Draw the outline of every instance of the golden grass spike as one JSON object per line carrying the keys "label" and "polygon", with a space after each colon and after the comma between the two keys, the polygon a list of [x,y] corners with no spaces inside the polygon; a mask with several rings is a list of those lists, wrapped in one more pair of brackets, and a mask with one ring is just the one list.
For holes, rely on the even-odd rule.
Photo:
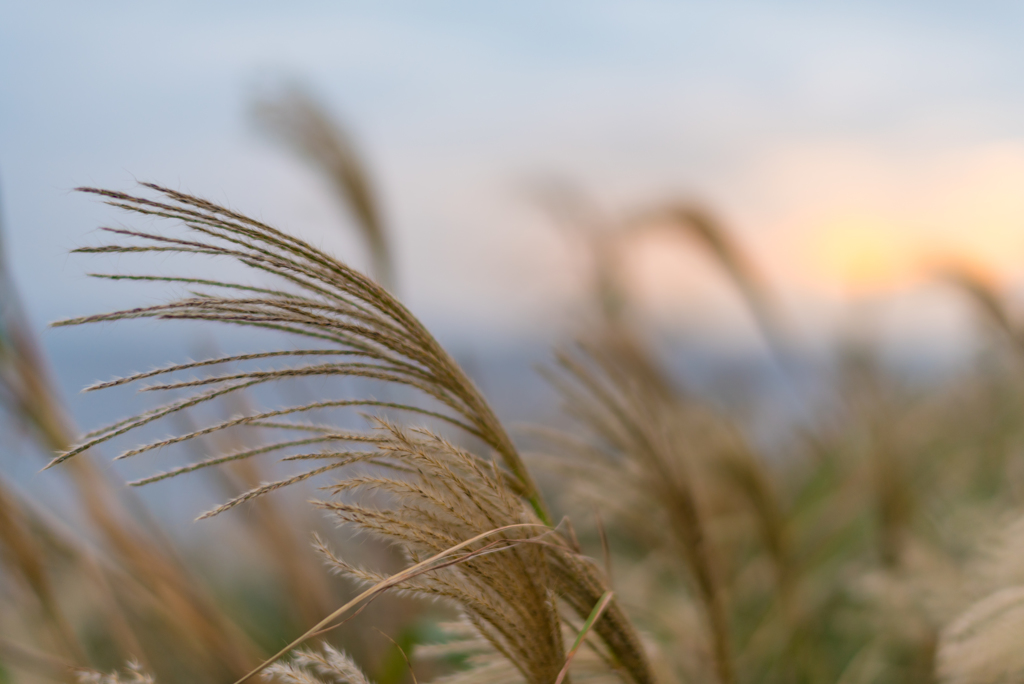
{"label": "golden grass spike", "polygon": [[342,355],[354,355],[355,352],[340,350],[295,350],[293,351],[278,351],[236,355],[170,365],[165,367],[137,373],[127,376],[93,384],[83,389],[84,392],[105,389],[164,374],[208,366],[260,359],[264,359],[285,356],[319,356]]}
{"label": "golden grass spike", "polygon": [[377,452],[343,452],[338,454],[339,460],[333,463],[303,472],[282,480],[263,484],[200,515],[197,520],[207,519],[245,502],[268,493],[306,480],[319,475],[359,461],[371,459]]}
{"label": "golden grass spike", "polygon": [[[477,542],[513,529],[530,528],[547,528],[543,525],[531,523],[519,523],[496,529],[489,530],[457,544],[419,562],[367,589],[323,619],[244,677],[238,680],[235,684],[242,684],[263,671],[272,664],[357,606],[392,587],[397,586],[412,579],[426,571],[430,571],[433,566]],[[457,559],[462,562],[468,559],[468,553],[466,557]]]}
{"label": "golden grass spike", "polygon": [[[340,521],[397,543],[418,569],[425,558],[438,560],[473,543],[466,553],[438,564],[428,563],[430,571],[392,577],[375,591],[394,587],[456,602],[476,630],[521,673],[529,684],[551,684],[566,658],[559,608],[566,605],[584,620],[607,590],[601,569],[579,556],[572,539],[554,531],[530,540],[513,531],[526,527],[550,528],[550,520],[534,482],[506,431],[475,386],[420,322],[380,285],[315,248],[266,225],[206,201],[151,184],[157,200],[104,190],[88,190],[127,210],[174,220],[199,237],[198,243],[132,232],[132,237],[185,253],[212,252],[285,279],[288,291],[225,293],[219,280],[193,284],[213,290],[165,304],[64,321],[63,325],[140,318],[202,320],[258,326],[331,341],[331,349],[352,353],[353,362],[233,373],[200,380],[164,383],[158,389],[195,388],[197,393],[102,429],[56,458],[54,464],[141,426],[257,384],[300,376],[320,377],[354,375],[407,385],[441,404],[438,411],[402,403],[360,399],[320,401],[239,416],[122,452],[120,459],[238,427],[261,426],[312,431],[318,439],[346,434],[306,423],[277,423],[276,418],[328,408],[375,407],[395,409],[446,421],[478,439],[491,450],[485,459],[425,430],[406,431],[378,417],[378,439],[359,439],[375,445],[375,451],[288,455],[285,460],[328,459],[327,465],[251,489],[210,514],[315,475],[363,463],[376,469],[373,475],[340,481],[335,491],[373,490],[391,505],[379,510],[343,500],[317,503]],[[621,608],[612,600],[594,628],[627,679],[640,684],[653,681],[639,640]],[[482,546],[475,543],[499,530],[502,537]],[[235,452],[219,458],[236,460],[247,454]],[[328,623],[320,623],[302,638],[317,632]]]}
{"label": "golden grass spike", "polygon": [[[131,486],[141,486],[205,468],[245,459],[258,455],[292,447],[329,442],[341,441],[374,442],[379,440],[370,435],[351,433],[329,433],[315,437],[274,443],[260,447],[239,450],[176,468],[128,483]],[[281,460],[300,458],[297,456],[291,456]]]}
{"label": "golden grass spike", "polygon": [[255,118],[268,133],[280,140],[306,161],[329,182],[336,197],[351,213],[373,258],[373,272],[377,280],[389,289],[393,289],[395,272],[387,232],[365,162],[361,159],[349,137],[307,90],[294,86],[283,91],[277,96],[258,100],[253,108]]}
{"label": "golden grass spike", "polygon": [[298,650],[289,662],[278,662],[268,668],[267,673],[274,678],[282,680],[288,684],[372,684],[351,657],[327,644],[323,644],[320,652],[313,650]]}
{"label": "golden grass spike", "polygon": [[[205,281],[215,292],[162,305],[62,321],[61,325],[139,318],[210,320],[224,323],[261,326],[328,340],[339,350],[353,352],[376,367],[342,366],[333,370],[409,385],[442,403],[458,415],[446,415],[447,421],[464,428],[493,448],[543,520],[549,521],[542,499],[510,438],[472,382],[423,326],[401,303],[375,282],[311,246],[262,223],[198,198],[152,184],[143,184],[161,196],[158,201],[119,192],[86,188],[81,190],[105,197],[110,204],[133,212],[175,220],[200,237],[197,242],[123,230],[130,237],[156,243],[174,251],[190,252],[197,249],[233,258],[253,268],[279,276],[299,290],[284,296],[275,291],[263,294],[251,291],[240,297],[229,297],[219,291],[222,281]],[[237,380],[111,426],[53,460],[50,466],[151,421],[263,382],[286,378],[298,371],[281,370],[263,375],[239,374]],[[315,409],[323,404],[294,408],[294,413]],[[394,406],[425,413],[416,407]],[[260,419],[286,413],[262,414]],[[327,374],[327,368],[309,373]]]}
{"label": "golden grass spike", "polygon": [[[341,501],[323,501],[320,505],[333,513],[339,520],[400,544],[416,560],[434,554],[487,530],[523,521],[538,522],[519,496],[508,489],[501,474],[482,467],[478,458],[427,432],[405,432],[396,427],[381,424],[390,441],[381,445],[382,460],[407,467],[400,473],[358,479],[351,488],[340,482],[339,489],[363,488],[388,493],[389,506],[380,510]],[[564,656],[558,630],[558,615],[550,592],[555,590],[548,578],[548,554],[569,550],[553,536],[551,550],[534,544],[504,552],[499,560],[483,553],[448,571],[402,585],[401,589],[450,599],[475,618],[497,650],[507,653],[529,682],[553,680]]]}
{"label": "golden grass spike", "polygon": [[86,669],[81,669],[76,672],[78,684],[156,684],[154,678],[143,670],[137,662],[132,661],[128,663],[126,670],[122,673],[115,672],[108,674]]}

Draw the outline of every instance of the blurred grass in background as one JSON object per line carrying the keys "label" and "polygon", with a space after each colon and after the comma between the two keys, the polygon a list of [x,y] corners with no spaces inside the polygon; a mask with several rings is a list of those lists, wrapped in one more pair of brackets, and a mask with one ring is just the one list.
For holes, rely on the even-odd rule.
{"label": "blurred grass in background", "polygon": [[[935,270],[931,287],[972,306],[983,343],[970,362],[921,377],[888,362],[876,338],[857,320],[822,363],[808,363],[769,280],[711,207],[673,200],[605,215],[577,190],[553,183],[542,187],[539,200],[591,268],[591,303],[572,340],[550,355],[543,373],[563,408],[517,433],[557,521],[567,514],[582,551],[599,562],[622,610],[640,630],[653,673],[662,682],[1010,682],[1024,676],[1020,626],[1024,624],[1024,547],[1021,540],[1024,486],[1024,329],[1007,297],[975,270],[950,262]],[[112,671],[132,659],[162,682],[232,682],[358,593],[352,582],[334,577],[308,544],[312,530],[329,539],[350,565],[397,573],[407,560],[382,542],[333,530],[300,503],[309,492],[283,490],[247,503],[211,535],[191,537],[173,529],[101,464],[107,458],[96,449],[37,478],[62,478],[60,502],[36,495],[0,473],[0,681],[68,681],[73,667]],[[691,386],[686,358],[652,328],[626,282],[624,254],[651,232],[664,232],[708,263],[734,288],[761,336],[765,351],[755,370],[738,365],[722,382]],[[389,229],[366,163],[311,93],[288,87],[253,105],[259,124],[321,177],[358,229],[379,282],[402,293]],[[458,617],[449,605],[386,595],[348,623],[318,637],[345,649],[377,684],[426,680],[473,664],[464,654],[428,659],[416,655],[449,637],[440,624]],[[4,263],[0,289],[0,397],[8,422],[0,448],[12,448],[16,439],[34,440],[42,453],[64,452],[78,439]],[[270,457],[205,470],[170,491],[202,486],[226,500],[278,475]],[[251,392],[180,414],[177,431],[248,411],[249,404],[280,404],[273,394]],[[234,433],[224,433],[185,458],[259,448]],[[277,392],[315,398],[325,389],[318,382],[299,380]],[[205,561],[213,546],[232,550],[231,563],[215,568]],[[502,406],[502,384],[482,381],[487,397]],[[400,389],[374,388],[378,399],[406,401]],[[541,396],[515,395],[516,402],[550,402],[551,389]],[[778,421],[764,438],[763,415]],[[765,366],[777,382],[762,385]],[[798,408],[775,412],[774,403]]]}

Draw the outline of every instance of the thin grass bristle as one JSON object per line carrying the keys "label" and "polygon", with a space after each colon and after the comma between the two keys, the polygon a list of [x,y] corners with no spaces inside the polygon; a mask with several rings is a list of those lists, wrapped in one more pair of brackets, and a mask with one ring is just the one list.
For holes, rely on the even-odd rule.
{"label": "thin grass bristle", "polygon": [[[303,365],[221,371],[205,377],[167,380],[141,387],[141,391],[184,391],[186,396],[100,429],[54,458],[47,468],[149,424],[262,385],[304,378],[358,378],[412,389],[433,404],[428,408],[409,402],[362,398],[312,401],[270,410],[244,410],[225,420],[121,451],[118,460],[244,428],[295,430],[308,435],[229,451],[132,482],[138,486],[279,451],[282,463],[321,462],[318,466],[272,481],[261,482],[200,516],[205,519],[279,490],[333,472],[336,480],[322,489],[332,496],[314,503],[339,522],[397,545],[412,564],[407,570],[385,578],[327,554],[339,573],[374,584],[356,603],[390,588],[455,603],[475,632],[529,684],[548,684],[567,675],[565,620],[582,619],[622,679],[639,684],[653,681],[640,641],[621,608],[610,597],[601,568],[581,555],[573,532],[553,529],[545,504],[515,445],[479,391],[425,327],[383,287],[319,250],[262,223],[207,201],[152,184],[144,184],[158,199],[88,188],[82,188],[127,211],[175,220],[198,239],[185,240],[129,230],[109,231],[168,252],[211,254],[234,259],[256,271],[285,281],[283,290],[215,280],[128,276],[128,280],[187,284],[197,292],[168,303],[70,319],[58,326],[137,319],[200,320],[268,329],[326,342],[325,348],[238,354],[162,367],[93,385],[90,390],[110,388],[193,370],[256,361],[271,363],[294,357],[345,356],[345,361],[319,360]],[[390,410],[429,419],[479,441],[485,453],[464,448],[426,428],[405,428],[382,416],[366,416],[372,429],[357,433],[301,420],[317,411],[346,408]],[[277,675],[305,682],[326,672],[318,667],[331,658],[306,654],[274,670]],[[351,602],[308,631],[275,659],[356,606]],[[320,451],[286,453],[312,444]],[[348,450],[347,443],[367,446],[365,450]],[[371,497],[376,506],[365,505],[361,497]]]}

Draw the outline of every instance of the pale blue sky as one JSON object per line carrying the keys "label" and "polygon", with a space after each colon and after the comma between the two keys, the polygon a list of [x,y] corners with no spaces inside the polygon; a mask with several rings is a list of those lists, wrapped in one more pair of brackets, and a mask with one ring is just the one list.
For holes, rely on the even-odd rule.
{"label": "pale blue sky", "polygon": [[[579,297],[585,268],[531,205],[527,190],[536,179],[553,174],[581,182],[610,209],[676,192],[706,198],[731,221],[791,299],[816,311],[836,293],[797,258],[815,224],[852,213],[896,224],[948,189],[998,176],[1010,197],[1024,154],[1024,5],[1019,3],[775,2],[291,2],[7,2],[0,4],[0,184],[11,259],[22,291],[38,321],[126,303],[124,288],[88,282],[80,275],[95,264],[65,255],[69,248],[94,239],[91,229],[118,216],[68,189],[87,183],[128,189],[134,178],[158,181],[224,201],[325,244],[356,264],[364,262],[357,245],[334,228],[342,220],[312,177],[278,149],[260,140],[245,120],[245,102],[255,88],[284,77],[299,77],[315,88],[359,136],[395,228],[403,294],[431,323],[452,327],[541,325],[561,318]],[[681,311],[697,317],[731,296],[695,264],[680,262],[695,271],[692,301],[677,303]],[[980,189],[953,204],[967,208],[987,197]],[[929,219],[912,229],[929,236]]]}

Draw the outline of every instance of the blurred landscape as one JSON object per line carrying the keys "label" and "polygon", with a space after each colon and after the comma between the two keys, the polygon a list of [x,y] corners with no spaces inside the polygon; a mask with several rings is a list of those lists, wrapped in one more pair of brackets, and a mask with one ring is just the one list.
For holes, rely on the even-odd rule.
{"label": "blurred landscape", "polygon": [[[286,656],[256,677],[297,683],[526,682],[885,682],[1002,683],[1024,678],[1024,411],[1024,50],[1018,38],[1024,10],[1010,2],[975,8],[920,3],[726,3],[327,4],[9,3],[0,18],[0,682],[235,682],[284,648]],[[370,430],[379,455],[354,468],[290,481],[305,459],[348,458],[349,450],[307,454],[299,439],[269,455],[266,412],[328,400],[358,403],[344,411],[302,408],[309,434]],[[174,302],[190,321],[116,320],[76,328],[48,327],[57,320]],[[346,614],[320,623],[363,590],[420,564],[455,558]],[[313,344],[311,355],[350,353],[369,364],[311,373],[272,355]],[[145,421],[166,399],[137,389],[166,380],[173,402],[214,387],[225,396]],[[220,356],[228,367],[186,366],[93,393],[82,388],[131,374]],[[232,462],[129,488],[126,484],[227,454]],[[343,270],[319,271],[319,251],[371,277],[381,291]],[[311,244],[293,252],[266,225]],[[140,274],[159,282],[119,281],[93,274]],[[392,294],[429,333],[394,313]],[[214,239],[269,259],[244,254],[214,251]],[[295,343],[293,323],[322,337]],[[230,500],[232,508],[207,521],[194,519]],[[149,254],[120,240],[154,240]],[[80,185],[128,194],[92,196]],[[515,525],[547,528],[532,537]]]}

